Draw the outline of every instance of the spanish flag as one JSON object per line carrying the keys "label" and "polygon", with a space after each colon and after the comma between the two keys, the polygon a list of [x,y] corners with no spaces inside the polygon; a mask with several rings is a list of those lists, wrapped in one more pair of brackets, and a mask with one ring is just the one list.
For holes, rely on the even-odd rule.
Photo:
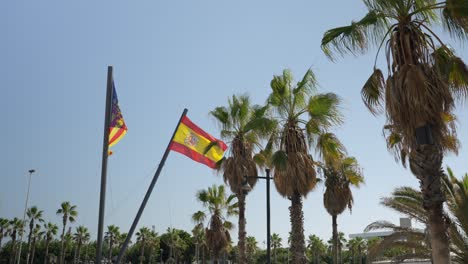
{"label": "spanish flag", "polygon": [[185,155],[193,160],[206,165],[211,168],[216,168],[216,162],[222,159],[224,153],[227,148],[226,144],[207,133],[192,122],[187,116],[183,116],[172,141],[170,145],[170,149]]}

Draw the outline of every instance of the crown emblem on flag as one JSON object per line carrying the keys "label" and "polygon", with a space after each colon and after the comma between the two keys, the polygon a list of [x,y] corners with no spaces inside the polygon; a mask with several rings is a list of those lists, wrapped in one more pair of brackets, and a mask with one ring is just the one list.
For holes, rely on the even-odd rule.
{"label": "crown emblem on flag", "polygon": [[187,135],[187,136],[184,141],[185,144],[189,146],[195,147],[199,141],[199,140],[198,136],[191,132]]}

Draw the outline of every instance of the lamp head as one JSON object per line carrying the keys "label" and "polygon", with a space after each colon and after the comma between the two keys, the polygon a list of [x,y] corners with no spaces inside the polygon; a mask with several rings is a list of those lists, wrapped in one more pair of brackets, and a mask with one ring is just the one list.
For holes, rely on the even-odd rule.
{"label": "lamp head", "polygon": [[35,171],[34,169],[31,169],[27,172],[32,173],[36,172]]}

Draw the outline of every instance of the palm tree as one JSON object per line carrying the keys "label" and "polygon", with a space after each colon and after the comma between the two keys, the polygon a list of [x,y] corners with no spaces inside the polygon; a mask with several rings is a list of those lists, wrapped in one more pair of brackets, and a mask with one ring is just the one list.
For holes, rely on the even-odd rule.
{"label": "palm tree", "polygon": [[74,263],[79,263],[80,261],[80,255],[82,246],[90,239],[90,233],[89,233],[87,228],[86,227],[81,225],[76,228],[76,233],[75,233],[73,238],[76,244],[76,245],[73,264]]}
{"label": "palm tree", "polygon": [[[338,107],[340,100],[334,93],[320,94],[316,92],[317,81],[312,70],[308,70],[300,82],[294,84],[292,73],[288,70],[284,70],[283,75],[275,76],[271,82],[272,92],[268,99],[268,103],[273,109],[276,114],[275,118],[279,121],[279,127],[271,134],[275,138],[278,149],[273,155],[272,160],[275,172],[274,180],[276,188],[281,195],[291,200],[290,212],[291,222],[291,243],[292,263],[302,264],[306,263],[305,250],[305,242],[303,222],[302,199],[316,186],[316,173],[313,159],[309,152],[309,148],[316,144],[316,150],[321,154],[322,158],[328,158],[332,151],[321,153],[324,147],[319,144],[327,143],[329,148],[333,145],[334,154],[339,151],[340,145],[335,142],[330,142],[320,139],[322,134],[326,133],[329,128],[336,124],[341,123],[342,119]],[[335,138],[329,136],[329,141]],[[308,114],[309,118],[304,117]]]}
{"label": "palm tree", "polygon": [[10,220],[8,233],[9,233],[11,239],[11,243],[12,247],[10,255],[10,261],[9,259],[10,264],[16,263],[16,239],[19,234],[20,237],[23,232],[24,226],[24,222],[16,217],[11,220]]}
{"label": "palm tree", "polygon": [[[228,217],[236,215],[239,213],[238,208],[238,203],[234,201],[237,197],[233,194],[227,196],[223,185],[218,186],[214,185],[206,190],[201,190],[197,192],[196,197],[199,202],[203,203],[203,206],[206,207],[210,215],[208,226],[205,230],[207,244],[212,254],[212,258],[216,262],[219,260],[220,253],[224,251],[228,245],[230,238],[228,228],[234,226],[227,219]],[[191,219],[196,219],[195,215],[199,215],[197,219],[207,219],[206,213],[202,211],[197,211]]]}
{"label": "palm tree", "polygon": [[379,45],[378,55],[381,47],[386,44],[388,77],[385,79],[382,71],[374,66],[374,72],[364,85],[361,92],[365,104],[373,114],[385,112],[391,137],[399,137],[397,145],[397,156],[404,160],[409,157],[411,171],[419,180],[424,199],[423,207],[429,212],[429,231],[434,263],[449,263],[449,245],[447,233],[448,224],[443,215],[443,205],[444,197],[441,187],[442,172],[441,167],[444,151],[457,151],[458,145],[456,138],[454,110],[456,98],[462,100],[468,95],[468,71],[465,64],[429,27],[440,20],[453,37],[464,39],[468,36],[468,2],[464,0],[452,0],[438,2],[434,0],[363,0],[369,11],[364,18],[347,26],[331,29],[324,34],[321,45],[325,53],[332,58],[335,52],[339,54],[350,53],[354,54],[366,52],[370,43]]}
{"label": "palm tree", "polygon": [[307,248],[311,251],[312,263],[316,264],[320,264],[321,262],[321,257],[325,252],[326,254],[326,246],[322,240],[318,236],[314,235],[310,235],[308,238],[308,244]]}
{"label": "palm tree", "polygon": [[73,247],[73,236],[71,232],[71,227],[69,227],[67,232],[64,237],[64,250],[63,259],[63,263],[66,263],[65,258],[66,260],[67,253],[69,248],[72,247]]}
{"label": "palm tree", "polygon": [[48,263],[49,251],[50,242],[51,242],[55,235],[57,235],[58,231],[58,226],[50,222],[46,223],[48,224],[44,224],[45,234],[45,249],[44,264],[46,264]]}
{"label": "palm tree", "polygon": [[249,262],[250,263],[255,263],[255,255],[258,249],[257,244],[256,238],[252,236],[248,236],[246,239],[246,250]]}
{"label": "palm tree", "polygon": [[112,258],[112,252],[115,240],[120,235],[120,231],[118,226],[114,225],[109,225],[106,234],[107,238],[108,236],[109,244],[109,256],[108,258],[111,262]]}
{"label": "palm tree", "polygon": [[144,260],[144,249],[151,232],[149,228],[145,227],[141,227],[137,233],[136,232],[137,240],[138,245],[139,243],[140,248],[140,252],[139,263],[142,264]]}
{"label": "palm tree", "polygon": [[149,263],[152,263],[152,258],[153,252],[157,252],[157,251],[160,246],[160,239],[157,232],[151,230],[150,233],[148,240],[149,256]]}
{"label": "palm tree", "polygon": [[7,231],[10,224],[10,222],[9,220],[4,218],[0,218],[0,249],[1,251],[2,241],[3,237],[7,235]]}
{"label": "palm tree", "polygon": [[359,237],[356,237],[350,240],[349,239],[347,246],[348,248],[351,252],[352,253],[351,260],[353,264],[355,263],[355,258],[357,257],[358,261],[356,261],[358,264],[362,264],[362,254],[363,252],[366,248],[366,242],[363,238]]}
{"label": "palm tree", "polygon": [[281,248],[282,244],[281,246],[282,238],[277,233],[273,233],[271,236],[271,247],[273,248],[274,262],[275,263],[277,263],[277,248]]}
{"label": "palm tree", "polygon": [[77,217],[78,213],[76,209],[78,207],[75,205],[71,205],[71,203],[67,201],[62,203],[60,207],[57,211],[56,214],[58,215],[62,215],[62,221],[63,225],[61,237],[61,244],[59,262],[61,264],[65,263],[64,262],[64,245],[65,241],[64,239],[66,226],[68,221],[72,223],[74,222],[76,217]]}
{"label": "palm tree", "polygon": [[44,234],[44,231],[41,231],[41,226],[38,224],[36,224],[34,230],[33,228],[33,233],[31,246],[32,248],[32,252],[30,256],[31,261],[30,262],[30,263],[34,263],[35,252],[36,246],[36,242],[37,240],[41,240]]}
{"label": "palm tree", "polygon": [[[265,117],[267,107],[252,106],[248,96],[244,95],[238,96],[234,95],[228,101],[228,107],[217,107],[209,113],[214,117],[221,127],[221,138],[229,142],[230,147],[229,152],[223,160],[219,164],[219,168],[223,173],[224,182],[229,185],[232,192],[236,195],[239,204],[238,231],[238,238],[239,264],[246,264],[245,247],[246,228],[245,209],[246,192],[241,189],[244,181],[244,176],[257,176],[257,170],[256,165],[253,159],[253,152],[255,147],[259,145],[259,141],[262,136],[266,135],[267,131],[273,127],[273,122]],[[251,187],[253,188],[257,180],[256,178],[248,178],[247,180]]]}
{"label": "palm tree", "polygon": [[27,253],[26,264],[28,264],[30,259],[31,249],[31,245],[33,233],[33,230],[35,222],[45,222],[42,218],[43,211],[38,209],[37,206],[33,206],[33,207],[27,209],[27,214],[29,221],[29,231],[27,248]]}
{"label": "palm tree", "polygon": [[347,157],[342,159],[329,159],[321,166],[321,170],[325,178],[325,183],[326,189],[324,195],[324,206],[329,214],[332,216],[332,225],[333,233],[332,231],[333,244],[332,251],[333,263],[338,263],[338,237],[337,218],[339,214],[343,213],[346,208],[352,209],[353,203],[353,195],[350,187],[351,185],[357,187],[363,182],[363,176],[356,160],[354,157]]}
{"label": "palm tree", "polygon": [[181,239],[180,234],[180,230],[173,228],[168,228],[164,242],[169,248],[169,260],[175,263],[178,263],[179,251],[184,248],[186,247],[186,246],[185,242]]}

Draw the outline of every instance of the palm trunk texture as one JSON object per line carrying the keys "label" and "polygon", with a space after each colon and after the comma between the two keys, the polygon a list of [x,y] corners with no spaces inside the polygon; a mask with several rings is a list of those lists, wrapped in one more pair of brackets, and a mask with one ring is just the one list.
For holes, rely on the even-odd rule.
{"label": "palm trunk texture", "polygon": [[336,215],[332,215],[332,254],[333,262],[334,264],[338,264],[338,240],[337,221],[337,217]]}
{"label": "palm trunk texture", "polygon": [[246,230],[245,205],[245,194],[237,194],[239,210],[238,220],[238,224],[239,228],[238,233],[238,246],[239,256],[238,263],[241,264],[247,264],[246,250],[245,248]]}
{"label": "palm trunk texture", "polygon": [[48,262],[48,258],[49,248],[50,240],[47,240],[46,243],[45,253],[44,260],[44,264],[47,264]]}
{"label": "palm trunk texture", "polygon": [[59,257],[59,264],[63,264],[64,247],[64,238],[66,225],[64,223],[61,237],[61,245]]}
{"label": "palm trunk texture", "polygon": [[302,209],[303,207],[302,202],[302,198],[300,194],[296,192],[291,198],[290,214],[291,224],[291,263],[296,264],[306,264],[305,249],[305,241],[303,223],[303,213]]}
{"label": "palm trunk texture", "polygon": [[439,264],[446,264],[450,263],[449,249],[448,226],[447,220],[443,212],[443,203],[445,198],[441,188],[441,177],[443,173],[441,168],[443,156],[442,151],[435,145],[420,145],[417,149],[412,151],[410,157],[410,164],[411,170],[415,176],[419,179],[421,191],[423,195],[423,206],[428,214],[428,221],[427,225],[429,232],[429,237],[431,245],[433,262]]}

